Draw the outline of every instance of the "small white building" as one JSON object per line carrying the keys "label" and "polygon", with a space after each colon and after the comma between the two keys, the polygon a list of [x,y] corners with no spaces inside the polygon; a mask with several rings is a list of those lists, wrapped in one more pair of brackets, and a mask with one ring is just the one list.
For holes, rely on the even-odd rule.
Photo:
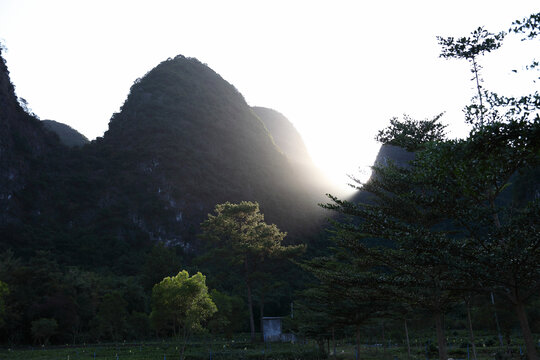
{"label": "small white building", "polygon": [[265,342],[275,342],[279,341],[286,342],[296,342],[296,336],[293,334],[282,334],[282,317],[262,317],[262,328],[263,338]]}
{"label": "small white building", "polygon": [[271,342],[276,341],[280,341],[281,336],[282,332],[282,317],[262,317],[262,326],[263,338],[265,342],[269,341]]}

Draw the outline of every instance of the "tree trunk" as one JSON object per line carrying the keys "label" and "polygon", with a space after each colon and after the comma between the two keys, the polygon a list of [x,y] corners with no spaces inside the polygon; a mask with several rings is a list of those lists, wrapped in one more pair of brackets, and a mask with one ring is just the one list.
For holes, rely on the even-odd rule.
{"label": "tree trunk", "polygon": [[360,328],[358,325],[356,328],[356,355],[357,353],[356,360],[358,360],[360,357]]}
{"label": "tree trunk", "polygon": [[528,321],[527,316],[523,302],[518,298],[515,304],[516,311],[518,316],[522,332],[523,337],[525,342],[527,353],[527,358],[530,360],[539,360],[538,354],[536,350],[535,343],[532,336]]}
{"label": "tree trunk", "polygon": [[262,339],[264,340],[263,327],[264,308],[264,293],[260,295],[259,301],[260,319],[260,330]]}
{"label": "tree trunk", "polygon": [[328,358],[330,355],[330,339],[328,336],[327,341],[327,348]]}
{"label": "tree trunk", "polygon": [[382,340],[383,350],[383,354],[386,354],[386,346],[385,331],[384,322],[385,321],[381,322],[382,332]]}
{"label": "tree trunk", "polygon": [[333,357],[336,358],[336,347],[335,334],[335,330],[333,326],[332,329],[332,334],[333,350]]}
{"label": "tree trunk", "polygon": [[250,324],[251,342],[255,342],[255,329],[254,322],[253,307],[252,298],[251,285],[249,279],[249,270],[247,260],[247,258],[244,263],[245,265],[245,278],[247,290],[248,303],[248,307],[250,318]]}
{"label": "tree trunk", "polygon": [[479,114],[480,124],[483,125],[483,105],[479,75],[479,70],[478,65],[476,61],[476,57],[472,57],[473,65],[473,72],[475,76],[476,84],[478,93],[479,103]]}
{"label": "tree trunk", "polygon": [[[494,310],[494,314],[497,328],[500,346],[501,350],[504,347],[502,334],[501,333],[500,326],[496,309],[495,307],[494,296],[493,291],[489,294],[491,295],[491,299]],[[490,199],[490,208],[492,209],[493,213],[493,217],[494,225],[496,229],[501,229],[501,225],[500,220],[498,214],[495,210],[495,206],[494,199]]]}
{"label": "tree trunk", "polygon": [[317,340],[316,340],[319,350],[319,351],[323,357],[326,357],[325,351],[324,340],[323,338],[317,338]]}
{"label": "tree trunk", "polygon": [[404,322],[406,338],[407,346],[408,355],[408,359],[410,359],[411,355],[411,351],[409,337],[408,328],[406,319],[405,318]]}
{"label": "tree trunk", "polygon": [[501,349],[502,349],[504,345],[503,342],[503,338],[501,332],[500,326],[496,309],[494,300],[494,296],[493,292],[490,293],[491,297],[491,301],[493,306],[494,311],[494,315],[497,329],[498,333],[499,343]]}
{"label": "tree trunk", "polygon": [[436,329],[439,351],[439,359],[442,360],[448,360],[448,357],[446,340],[444,328],[444,315],[439,312],[435,314]]}
{"label": "tree trunk", "polygon": [[183,333],[183,341],[181,349],[180,360],[184,360],[185,349],[188,341],[189,340],[189,336],[190,334],[187,329],[187,326],[184,326]]}
{"label": "tree trunk", "polygon": [[473,359],[476,360],[477,360],[477,355],[476,353],[475,340],[472,325],[471,313],[470,308],[470,301],[467,300],[466,302],[467,308],[468,322],[469,328],[470,342],[472,347],[473,355]]}

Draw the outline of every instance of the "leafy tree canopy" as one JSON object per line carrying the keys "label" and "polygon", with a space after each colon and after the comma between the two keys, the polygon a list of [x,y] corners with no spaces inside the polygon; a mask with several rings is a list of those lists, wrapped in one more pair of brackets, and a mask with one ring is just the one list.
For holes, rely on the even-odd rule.
{"label": "leafy tree canopy", "polygon": [[166,277],[159,283],[155,285],[152,291],[152,311],[150,315],[150,321],[156,330],[171,328],[177,337],[182,330],[184,340],[194,330],[198,330],[202,328],[202,323],[209,318],[217,311],[216,306],[210,297],[205,281],[206,277],[199,272],[190,277],[187,271],[183,270],[173,277]]}
{"label": "leafy tree canopy", "polygon": [[207,254],[207,258],[218,256],[225,258],[232,265],[241,269],[247,289],[248,308],[250,316],[251,337],[254,341],[255,333],[252,299],[252,285],[253,277],[260,265],[266,261],[294,256],[306,248],[302,245],[283,246],[282,242],[287,233],[282,232],[273,224],[267,224],[264,220],[264,215],[260,213],[258,202],[244,201],[235,205],[228,202],[216,205],[215,210],[215,215],[209,214],[207,220],[201,224],[203,231],[201,238],[207,240],[211,249]]}
{"label": "leafy tree canopy", "polygon": [[395,117],[390,120],[390,126],[382,130],[380,130],[375,139],[382,143],[401,147],[409,151],[416,151],[425,143],[432,141],[441,140],[445,137],[445,131],[446,125],[441,124],[439,121],[443,114],[442,113],[429,120],[415,120],[405,114],[402,121]]}

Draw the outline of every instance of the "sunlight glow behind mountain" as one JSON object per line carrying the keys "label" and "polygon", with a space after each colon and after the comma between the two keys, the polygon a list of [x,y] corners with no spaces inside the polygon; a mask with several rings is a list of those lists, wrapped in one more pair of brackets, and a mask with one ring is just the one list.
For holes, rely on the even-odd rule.
{"label": "sunlight glow behind mountain", "polygon": [[[390,118],[406,113],[415,118],[425,118],[446,111],[443,121],[450,123],[451,136],[463,136],[467,130],[463,123],[461,110],[472,94],[469,71],[466,62],[440,60],[436,36],[461,36],[484,24],[491,31],[507,30],[512,21],[538,11],[538,1],[505,2],[501,1],[460,1],[449,3],[423,1],[364,3],[356,1],[280,1],[264,2],[242,1],[156,1],[59,1],[1,0],[0,5],[0,37],[8,50],[5,55],[18,95],[26,99],[34,112],[43,119],[51,119],[70,125],[91,139],[102,135],[112,114],[122,105],[133,82],[166,58],[181,54],[198,58],[235,86],[252,106],[263,106],[275,109],[289,118],[301,134],[316,164],[336,182],[344,186],[348,181],[344,174],[354,174],[365,180],[379,146],[374,140],[377,131],[387,125]],[[531,83],[513,75],[511,70],[525,65],[534,55],[531,45],[516,41],[483,59],[486,86],[515,92]]]}

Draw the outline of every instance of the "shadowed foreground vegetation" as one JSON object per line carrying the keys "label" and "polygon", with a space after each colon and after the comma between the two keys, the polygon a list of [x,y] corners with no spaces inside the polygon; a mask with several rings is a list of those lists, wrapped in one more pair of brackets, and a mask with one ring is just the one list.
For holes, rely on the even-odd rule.
{"label": "shadowed foreground vegetation", "polygon": [[[145,360],[160,359],[177,360],[181,358],[180,354],[183,343],[174,341],[157,341],[151,342],[83,345],[85,346],[70,346],[38,347],[0,350],[0,359],[26,360],[49,359],[61,359],[80,360],[89,359],[114,360],[118,359]],[[191,341],[185,352],[185,359],[281,359],[315,359],[320,358],[318,351],[313,343],[298,344],[284,343],[251,343],[249,334],[237,334],[233,339],[217,338],[201,338]]]}
{"label": "shadowed foreground vegetation", "polygon": [[[403,339],[394,340],[390,339],[383,345],[382,341],[362,344],[358,355],[353,338],[337,340],[335,345],[331,342],[327,343],[327,354],[320,354],[315,341],[300,341],[296,343],[251,343],[249,333],[235,335],[233,339],[214,337],[201,337],[191,341],[185,353],[186,359],[242,359],[311,360],[328,358],[343,359],[361,359],[365,360],[378,359],[392,360],[408,358],[406,345]],[[179,360],[182,342],[170,341],[148,341],[146,342],[131,342],[84,345],[73,345],[38,347],[5,348],[0,350],[0,360],[60,360],[64,359],[77,360],[93,359],[110,360],[124,359],[139,360],[159,360],[164,359]],[[423,336],[412,341],[411,355],[410,359],[433,359],[438,357],[435,338]],[[449,340],[449,355],[454,359],[473,359],[465,331],[453,333]],[[500,349],[496,337],[486,334],[479,334],[477,346],[478,350],[478,359],[490,359],[499,358]],[[510,353],[507,359],[519,359],[523,357],[524,345],[517,336],[512,339],[512,345],[504,348],[505,352]]]}

